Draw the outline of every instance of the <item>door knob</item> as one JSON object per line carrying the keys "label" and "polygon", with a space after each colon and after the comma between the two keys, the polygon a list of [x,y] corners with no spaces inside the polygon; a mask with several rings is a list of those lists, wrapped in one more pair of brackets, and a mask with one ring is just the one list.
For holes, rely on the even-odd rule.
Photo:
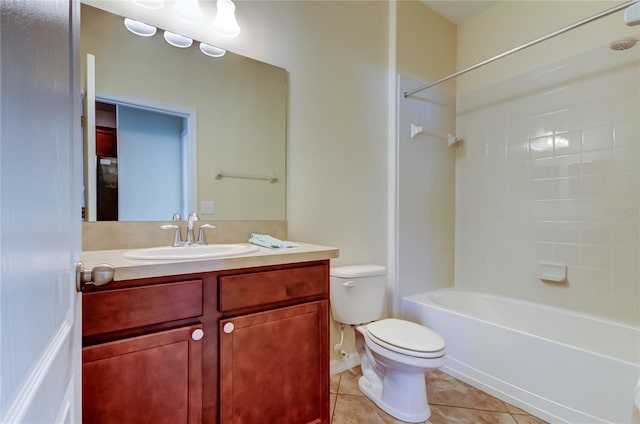
{"label": "door knob", "polygon": [[223,329],[224,333],[229,334],[233,332],[235,327],[233,323],[232,322],[228,322],[224,324]]}
{"label": "door knob", "polygon": [[78,292],[81,292],[85,284],[92,284],[96,286],[101,286],[107,284],[113,280],[115,270],[113,266],[109,264],[100,264],[89,270],[85,269],[82,262],[78,262],[76,265],[76,288]]}

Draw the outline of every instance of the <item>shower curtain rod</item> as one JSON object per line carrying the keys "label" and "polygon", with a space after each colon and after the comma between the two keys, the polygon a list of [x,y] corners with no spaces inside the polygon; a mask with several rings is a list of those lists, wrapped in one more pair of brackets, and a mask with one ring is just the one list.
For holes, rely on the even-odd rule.
{"label": "shower curtain rod", "polygon": [[565,27],[552,32],[519,46],[490,58],[468,67],[442,78],[409,91],[404,92],[404,97],[407,98],[417,93],[459,76],[517,52],[537,44],[584,25],[624,9],[636,3],[640,3],[640,0],[631,0],[616,6],[605,10],[597,14]]}

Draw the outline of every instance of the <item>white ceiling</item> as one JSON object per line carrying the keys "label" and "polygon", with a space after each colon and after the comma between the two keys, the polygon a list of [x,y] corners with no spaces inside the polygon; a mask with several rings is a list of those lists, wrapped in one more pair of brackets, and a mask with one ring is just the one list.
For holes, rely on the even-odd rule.
{"label": "white ceiling", "polygon": [[490,0],[422,0],[425,4],[436,12],[455,24],[458,24],[468,18],[476,15],[498,2],[498,0],[488,1]]}

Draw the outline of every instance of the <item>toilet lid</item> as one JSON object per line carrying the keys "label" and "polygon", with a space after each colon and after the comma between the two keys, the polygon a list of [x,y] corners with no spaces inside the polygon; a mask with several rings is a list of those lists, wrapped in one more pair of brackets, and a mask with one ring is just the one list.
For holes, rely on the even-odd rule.
{"label": "toilet lid", "polygon": [[384,342],[378,344],[391,348],[395,347],[404,350],[419,353],[423,353],[440,352],[445,348],[445,343],[441,336],[425,326],[404,320],[391,318],[370,323],[366,327],[371,337],[372,335],[375,342]]}

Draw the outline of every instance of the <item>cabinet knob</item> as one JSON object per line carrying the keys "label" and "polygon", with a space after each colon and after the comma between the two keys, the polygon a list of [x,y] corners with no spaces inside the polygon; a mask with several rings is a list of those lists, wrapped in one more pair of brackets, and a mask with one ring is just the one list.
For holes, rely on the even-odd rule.
{"label": "cabinet knob", "polygon": [[231,322],[226,322],[223,327],[223,331],[227,334],[229,334],[233,332],[235,327],[234,328],[234,324]]}
{"label": "cabinet knob", "polygon": [[193,340],[198,341],[202,339],[204,335],[204,333],[202,329],[197,329],[193,331],[191,336]]}

